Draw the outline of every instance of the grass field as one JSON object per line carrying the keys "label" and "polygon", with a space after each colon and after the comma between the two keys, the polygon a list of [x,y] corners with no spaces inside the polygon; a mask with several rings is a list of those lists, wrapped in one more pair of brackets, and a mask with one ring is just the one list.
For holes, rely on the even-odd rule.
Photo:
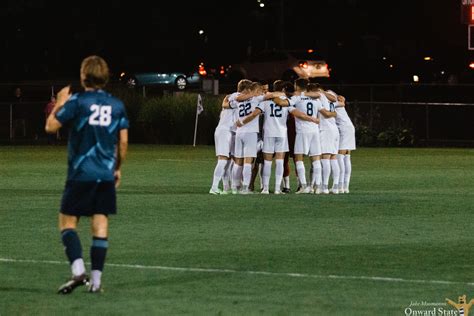
{"label": "grass field", "polygon": [[[157,146],[131,145],[123,170],[123,183],[118,192],[119,214],[111,219],[110,246],[103,278],[105,292],[100,295],[89,294],[79,287],[71,296],[58,296],[55,289],[71,275],[55,223],[66,173],[66,148],[62,146],[50,147],[0,147],[0,315],[174,315],[178,314],[201,315],[403,315],[412,302],[433,304],[409,307],[414,311],[438,308],[453,311],[445,302],[445,298],[455,299],[465,293],[469,300],[474,297],[474,149],[398,149],[360,148],[352,154],[353,172],[350,194],[336,196],[290,195],[213,196],[208,194],[215,162],[213,147]],[[88,219],[83,219],[79,228],[86,262],[90,244]]]}

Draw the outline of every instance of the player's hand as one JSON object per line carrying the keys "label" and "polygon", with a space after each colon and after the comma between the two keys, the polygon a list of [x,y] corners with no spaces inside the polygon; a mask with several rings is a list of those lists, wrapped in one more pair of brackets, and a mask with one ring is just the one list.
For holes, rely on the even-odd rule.
{"label": "player's hand", "polygon": [[115,187],[118,188],[121,182],[121,170],[115,170],[114,174],[115,182]]}
{"label": "player's hand", "polygon": [[319,124],[320,123],[320,119],[316,117],[312,117],[312,122],[317,123],[315,124]]}
{"label": "player's hand", "polygon": [[55,107],[56,110],[62,107],[70,97],[71,96],[70,85],[64,87],[58,92],[57,97],[57,99]]}

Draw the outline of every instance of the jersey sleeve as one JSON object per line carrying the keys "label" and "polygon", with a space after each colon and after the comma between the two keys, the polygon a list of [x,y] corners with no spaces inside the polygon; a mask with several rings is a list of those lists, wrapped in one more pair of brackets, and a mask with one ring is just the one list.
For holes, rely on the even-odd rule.
{"label": "jersey sleeve", "polygon": [[120,117],[119,124],[119,128],[120,130],[125,129],[129,129],[129,120],[125,109],[124,106]]}
{"label": "jersey sleeve", "polygon": [[56,119],[63,125],[72,120],[77,115],[79,106],[78,102],[78,98],[76,94],[73,94],[69,99],[64,105],[55,115]]}
{"label": "jersey sleeve", "polygon": [[297,103],[301,101],[301,96],[293,96],[287,100],[289,100],[289,105],[294,107]]}

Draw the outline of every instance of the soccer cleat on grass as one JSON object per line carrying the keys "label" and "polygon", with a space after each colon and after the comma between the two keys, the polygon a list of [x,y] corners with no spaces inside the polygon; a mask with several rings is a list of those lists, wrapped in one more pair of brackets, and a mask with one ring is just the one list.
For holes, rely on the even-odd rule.
{"label": "soccer cleat on grass", "polygon": [[283,194],[285,194],[281,192],[283,191],[276,191],[278,190],[274,191],[274,194],[278,195]]}
{"label": "soccer cleat on grass", "polygon": [[322,192],[321,187],[320,185],[316,185],[315,187],[314,194],[320,195]]}
{"label": "soccer cleat on grass", "polygon": [[290,193],[291,191],[291,189],[289,188],[284,187],[281,192],[284,193]]}
{"label": "soccer cleat on grass", "polygon": [[79,276],[74,276],[68,281],[59,287],[57,294],[70,294],[76,287],[89,284],[89,279],[87,275],[83,274]]}
{"label": "soccer cleat on grass", "polygon": [[229,189],[230,190],[223,190],[219,193],[222,195],[228,195],[232,193],[233,192]]}
{"label": "soccer cleat on grass", "polygon": [[309,186],[305,186],[307,187],[302,186],[296,193],[297,194],[307,194],[311,193],[311,187]]}
{"label": "soccer cleat on grass", "polygon": [[269,190],[267,189],[263,189],[261,192],[261,194],[269,194]]}
{"label": "soccer cleat on grass", "polygon": [[349,189],[347,188],[346,188],[343,190],[343,194],[344,193],[348,194],[349,193]]}
{"label": "soccer cleat on grass", "polygon": [[340,192],[338,188],[332,188],[330,191],[331,194],[339,194],[339,192]]}
{"label": "soccer cleat on grass", "polygon": [[87,291],[90,293],[102,293],[104,292],[102,288],[103,287],[95,287],[91,284],[90,284]]}
{"label": "soccer cleat on grass", "polygon": [[219,190],[214,190],[212,187],[209,192],[209,194],[216,195],[222,194],[221,193],[221,191]]}

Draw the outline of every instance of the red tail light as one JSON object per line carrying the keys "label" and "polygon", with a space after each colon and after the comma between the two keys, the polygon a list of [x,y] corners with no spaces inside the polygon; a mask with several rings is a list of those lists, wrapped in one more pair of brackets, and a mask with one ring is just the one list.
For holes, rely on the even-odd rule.
{"label": "red tail light", "polygon": [[202,62],[199,66],[199,68],[198,73],[202,76],[206,76],[207,74],[207,72],[205,68],[203,63]]}
{"label": "red tail light", "polygon": [[220,69],[220,74],[223,75],[225,74],[225,71],[224,66],[221,66]]}
{"label": "red tail light", "polygon": [[299,65],[301,68],[306,68],[304,69],[308,68],[308,63],[305,61],[301,61],[300,60]]}

